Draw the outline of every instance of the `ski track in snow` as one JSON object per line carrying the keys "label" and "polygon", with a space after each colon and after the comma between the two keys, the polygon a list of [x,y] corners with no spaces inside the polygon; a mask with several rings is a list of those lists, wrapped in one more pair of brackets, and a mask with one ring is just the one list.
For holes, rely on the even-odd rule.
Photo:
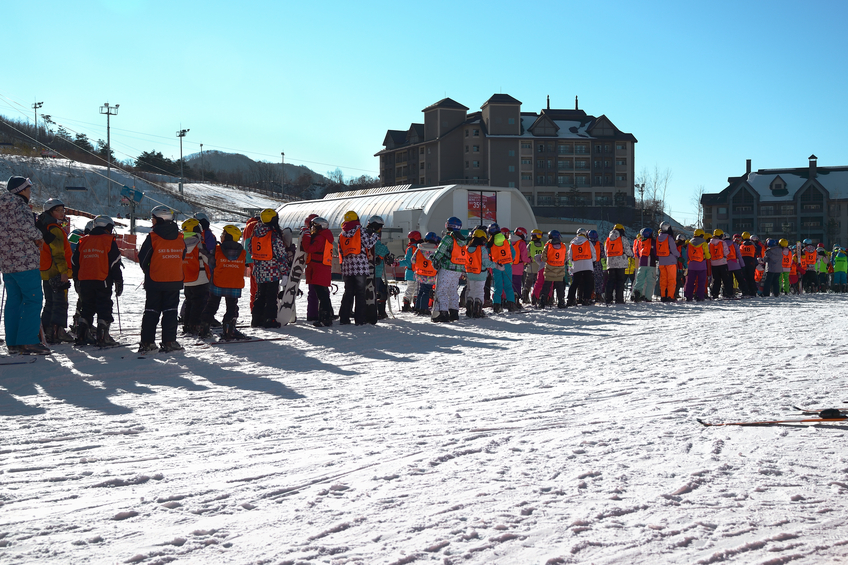
{"label": "ski track in snow", "polygon": [[[554,309],[441,325],[406,313],[373,327],[337,326],[319,330],[304,322],[276,331],[245,328],[246,333],[285,340],[208,348],[189,346],[185,353],[137,358],[132,348],[78,350],[66,345],[31,365],[0,367],[0,561],[11,563],[413,563],[759,563],[768,565],[848,561],[848,457],[844,448],[847,425],[703,428],[694,418],[717,422],[772,418],[794,412],[790,406],[844,406],[845,296],[820,295],[767,300]],[[138,267],[130,263],[121,305],[126,342],[137,342],[143,298]]]}

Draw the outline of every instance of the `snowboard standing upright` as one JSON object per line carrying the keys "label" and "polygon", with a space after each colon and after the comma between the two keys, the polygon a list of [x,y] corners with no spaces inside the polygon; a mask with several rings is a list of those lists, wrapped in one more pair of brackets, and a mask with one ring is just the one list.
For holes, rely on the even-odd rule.
{"label": "snowboard standing upright", "polygon": [[369,273],[366,278],[365,294],[366,306],[366,322],[372,324],[376,324],[378,320],[378,314],[376,296],[376,284],[375,280],[376,266],[375,250],[371,249],[367,253],[369,264]]}
{"label": "snowboard standing upright", "polygon": [[307,258],[307,253],[300,247],[300,241],[297,242],[297,249],[289,273],[287,282],[282,292],[278,307],[277,321],[282,325],[287,325],[295,322],[297,318],[295,304],[299,287],[299,284],[305,270]]}

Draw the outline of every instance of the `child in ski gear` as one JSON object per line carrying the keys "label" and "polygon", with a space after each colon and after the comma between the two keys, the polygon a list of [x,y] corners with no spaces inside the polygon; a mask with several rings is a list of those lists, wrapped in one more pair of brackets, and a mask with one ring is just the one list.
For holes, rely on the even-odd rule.
{"label": "child in ski gear", "polygon": [[515,304],[517,308],[522,308],[521,303],[519,299],[522,295],[524,275],[527,266],[531,261],[526,240],[527,236],[527,230],[522,227],[517,227],[513,235],[510,239],[513,249],[512,278],[512,282]]}
{"label": "child in ski gear", "polygon": [[[313,287],[307,283],[307,299],[306,322],[314,322],[318,321],[319,303],[319,299]],[[300,239],[299,241],[300,249],[303,250],[303,237],[310,233],[312,222],[313,219],[319,216],[313,213],[308,215],[304,221],[304,225],[300,229]],[[305,270],[308,270],[309,258],[307,253],[306,260],[306,265]],[[332,263],[332,254],[330,260]]]}
{"label": "child in ski gear", "polygon": [[605,251],[608,277],[606,283],[605,301],[608,305],[613,302],[613,294],[615,294],[615,303],[624,304],[624,287],[628,262],[633,256],[631,244],[624,236],[624,226],[617,223],[605,242]]}
{"label": "child in ski gear", "polygon": [[566,307],[565,298],[565,285],[566,263],[568,252],[567,246],[561,240],[561,233],[557,230],[551,230],[548,235],[548,239],[539,258],[545,263],[542,273],[544,281],[542,285],[538,299],[538,308],[545,308],[550,297],[552,290],[556,292],[558,308]]}
{"label": "child in ski gear", "polygon": [[[501,228],[495,223],[491,223],[487,231],[489,238],[487,244],[494,266],[492,271],[493,281],[493,309],[495,313],[501,312],[505,306],[510,312],[515,310],[515,299],[512,282],[512,265],[514,258],[514,250],[506,236],[501,232]],[[506,297],[506,303],[502,306],[503,295]]]}
{"label": "child in ski gear", "polygon": [[488,269],[495,267],[495,263],[492,261],[487,249],[488,235],[484,229],[475,229],[466,248],[466,312],[466,317],[480,318],[485,317],[483,310],[483,289],[488,273]]}
{"label": "child in ski gear", "polygon": [[593,301],[602,299],[604,287],[604,266],[606,258],[604,247],[599,240],[599,233],[595,230],[588,230],[587,236],[594,249],[596,258],[593,262],[593,284],[594,296]]}
{"label": "child in ski gear", "polygon": [[44,298],[41,321],[48,344],[72,343],[75,339],[66,332],[68,307],[68,290],[71,284],[69,279],[72,273],[71,264],[72,251],[65,232],[60,224],[65,218],[65,208],[63,202],[56,198],[51,198],[45,202],[44,211],[38,218],[37,225],[42,232],[44,240],[40,255],[40,269]]}
{"label": "child in ski gear", "polygon": [[370,264],[367,254],[376,245],[379,235],[372,230],[367,230],[363,232],[358,215],[354,211],[349,211],[344,214],[342,225],[342,232],[338,240],[339,257],[341,264],[341,272],[345,286],[339,312],[341,325],[350,324],[352,314],[356,325],[363,325],[367,323],[366,316],[366,290],[367,278],[370,274]]}
{"label": "child in ski gear", "polygon": [[173,219],[173,211],[165,206],[157,206],[152,211],[152,229],[139,250],[139,263],[145,275],[144,287],[146,294],[145,308],[142,319],[141,342],[138,353],[150,353],[159,349],[154,342],[160,315],[162,319],[162,336],[161,349],[165,352],[175,351],[183,349],[176,339],[179,298],[179,292],[183,287],[183,262],[185,255],[185,245],[182,234]]}
{"label": "child in ski gear", "polygon": [[210,228],[210,221],[206,213],[202,212],[195,212],[194,217],[198,222],[201,228],[201,235],[200,239],[203,246],[210,255],[215,252],[215,248],[217,244],[217,241],[214,234]]}
{"label": "child in ski gear", "polygon": [[739,244],[742,240],[740,234],[734,234],[732,240],[729,234],[724,233],[724,240],[728,247],[728,270],[731,281],[731,288],[732,296],[735,296],[735,290],[733,286],[733,280],[743,296],[748,296],[748,288],[743,274],[742,267],[741,250]]}
{"label": "child in ski gear", "polygon": [[[95,218],[93,227],[88,235],[82,237],[72,257],[73,276],[76,289],[80,299],[80,314],[77,326],[76,344],[81,345],[93,343],[102,346],[118,345],[108,332],[113,320],[113,306],[112,295],[113,285],[116,298],[121,296],[123,289],[123,283],[121,255],[113,233],[114,223],[110,217],[101,215]],[[97,330],[93,331],[95,313],[98,317]]]}
{"label": "child in ski gear", "polygon": [[528,256],[530,260],[527,264],[525,270],[525,275],[523,287],[522,300],[525,304],[532,303],[535,305],[535,293],[532,299],[530,294],[535,284],[539,272],[543,264],[535,259],[541,254],[544,247],[542,240],[543,232],[538,229],[531,230],[531,238],[530,242],[527,246]]}
{"label": "child in ski gear", "polygon": [[256,227],[260,222],[259,216],[248,219],[243,234],[244,247],[247,254],[246,257],[246,264],[248,272],[250,276],[250,310],[253,311],[256,293],[258,288],[255,277],[253,275],[253,262],[251,254],[252,237]]}
{"label": "child in ski gear", "polygon": [[728,263],[729,248],[727,244],[723,239],[724,232],[720,229],[715,229],[709,244],[709,249],[713,281],[711,289],[711,294],[712,298],[717,299],[722,293],[725,298],[729,298],[733,296],[732,282],[727,263]]}
{"label": "child in ski gear", "polygon": [[580,300],[583,305],[590,305],[594,282],[594,263],[600,259],[596,256],[595,247],[587,238],[588,234],[586,228],[579,228],[575,236],[567,247],[567,259],[571,264],[572,283],[569,287],[568,295],[565,307],[577,305],[577,291],[580,292]]}
{"label": "child in ski gear", "polygon": [[[764,296],[768,297],[770,293],[775,297],[779,296],[780,290],[780,279],[783,273],[785,258],[784,250],[776,239],[768,239],[766,243],[765,260],[765,281],[763,291]],[[791,251],[789,261],[791,264]]]}
{"label": "child in ski gear", "polygon": [[415,309],[419,314],[428,315],[430,314],[429,302],[431,293],[436,280],[437,270],[432,262],[432,256],[436,252],[438,244],[438,236],[433,232],[428,232],[417,246],[415,251],[411,259],[412,269],[416,278],[418,292],[415,302]]}
{"label": "child in ski gear", "polygon": [[277,301],[280,283],[288,274],[288,251],[283,232],[279,227],[277,211],[270,209],[264,209],[260,216],[261,222],[255,227],[251,242],[251,255],[253,262],[253,272],[257,285],[257,291],[252,312],[251,327],[277,328],[282,326],[277,320]]}
{"label": "child in ski gear", "polygon": [[708,263],[711,258],[708,243],[704,240],[705,232],[701,229],[695,229],[693,237],[685,248],[685,259],[687,267],[686,283],[684,290],[684,296],[687,301],[695,300],[699,302],[704,301],[706,296],[708,267]]}
{"label": "child in ski gear", "polygon": [[753,296],[757,291],[757,281],[755,281],[755,273],[758,262],[757,259],[759,256],[758,251],[757,242],[753,241],[750,233],[746,231],[740,234],[741,241],[739,245],[739,251],[741,258],[742,275],[745,280],[749,296]]}
{"label": "child in ski gear", "polygon": [[378,313],[378,319],[384,319],[388,317],[386,313],[386,304],[388,297],[388,289],[386,284],[383,280],[387,258],[390,254],[387,246],[381,240],[381,231],[384,223],[381,217],[376,215],[369,218],[367,228],[375,233],[378,237],[373,250],[374,262],[375,266],[374,273],[377,309]]}
{"label": "child in ski gear", "polygon": [[669,222],[662,222],[659,227],[659,233],[656,240],[656,251],[659,275],[659,279],[661,302],[676,302],[677,268],[679,253],[674,237],[674,233]]}
{"label": "child in ski gear", "polygon": [[650,228],[643,228],[640,233],[640,238],[634,244],[634,255],[637,259],[638,265],[631,295],[631,300],[635,302],[643,300],[648,302],[652,301],[653,293],[656,281],[656,266],[657,262],[656,247],[656,242],[653,232]]}
{"label": "child in ski gear", "polygon": [[213,256],[209,258],[209,266],[211,273],[210,294],[202,314],[202,327],[200,333],[200,337],[208,337],[210,333],[209,329],[223,297],[226,304],[226,311],[222,320],[223,325],[222,340],[249,339],[236,329],[239,310],[238,301],[245,285],[244,280],[246,251],[239,242],[243,232],[237,227],[232,225],[228,225],[223,228],[220,243],[216,244],[216,248]]}
{"label": "child in ski gear", "polygon": [[184,272],[184,285],[183,334],[198,334],[201,329],[201,316],[208,300],[210,289],[210,255],[202,241],[202,227],[196,218],[190,218],[182,223],[183,236],[186,247],[186,253],[183,266]]}
{"label": "child in ski gear", "polygon": [[414,272],[412,268],[412,257],[417,249],[417,245],[423,241],[420,231],[412,230],[407,235],[408,243],[405,252],[404,258],[398,261],[397,265],[405,267],[405,271],[404,278],[407,284],[403,299],[403,306],[401,311],[406,312],[412,311],[414,307],[417,295],[417,284]]}
{"label": "child in ski gear", "polygon": [[458,320],[459,304],[458,286],[461,275],[465,272],[465,266],[467,262],[464,243],[466,239],[461,235],[462,222],[456,217],[450,217],[445,224],[446,232],[437,249],[432,257],[432,261],[437,270],[436,291],[436,299],[434,304],[438,306],[439,315],[432,321],[439,322],[446,322]]}
{"label": "child in ski gear", "polygon": [[317,318],[313,325],[317,327],[332,327],[333,311],[331,303],[329,288],[332,283],[332,268],[334,236],[329,228],[329,222],[323,218],[316,216],[310,220],[310,231],[301,235],[301,248],[308,253],[306,272],[306,282],[311,292],[315,293],[318,303]]}

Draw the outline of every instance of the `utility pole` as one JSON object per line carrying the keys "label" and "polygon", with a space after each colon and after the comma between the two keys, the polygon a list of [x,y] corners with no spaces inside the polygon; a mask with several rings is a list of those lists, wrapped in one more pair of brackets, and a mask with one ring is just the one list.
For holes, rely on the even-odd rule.
{"label": "utility pole", "polygon": [[176,134],[180,139],[180,178],[179,189],[181,196],[183,193],[183,147],[182,138],[191,130],[187,129],[180,129]]}
{"label": "utility pole", "polygon": [[107,204],[110,208],[112,203],[111,198],[111,192],[112,188],[111,181],[111,158],[110,135],[110,119],[111,115],[117,115],[118,113],[119,104],[112,106],[108,102],[100,107],[100,114],[107,114],[107,183],[108,187],[107,194]]}
{"label": "utility pole", "polygon": [[34,110],[35,136],[36,146],[38,142],[38,133],[37,114],[37,110],[43,106],[43,102],[36,102],[31,106]]}
{"label": "utility pole", "polygon": [[201,159],[201,181],[205,183],[204,172],[203,147],[203,146],[202,142],[200,145]]}
{"label": "utility pole", "polygon": [[644,225],[644,195],[645,183],[643,183],[634,185],[639,189],[641,203],[640,206],[640,230]]}
{"label": "utility pole", "polygon": [[281,152],[282,161],[281,180],[281,193],[285,195],[285,168],[284,170],[285,162],[285,153]]}

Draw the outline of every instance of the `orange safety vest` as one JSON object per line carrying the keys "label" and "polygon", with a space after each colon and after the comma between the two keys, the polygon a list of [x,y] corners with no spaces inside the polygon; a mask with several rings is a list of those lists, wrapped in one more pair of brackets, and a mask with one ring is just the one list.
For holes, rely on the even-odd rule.
{"label": "orange safety vest", "polygon": [[792,251],[786,248],[783,251],[782,263],[782,267],[785,269],[791,267],[792,263]]}
{"label": "orange safety vest", "polygon": [[724,246],[722,240],[717,243],[709,242],[709,249],[711,256],[712,260],[720,260],[724,258]]}
{"label": "orange safety vest", "polygon": [[78,280],[91,280],[104,281],[108,278],[109,272],[109,266],[108,255],[115,237],[110,234],[101,234],[99,235],[87,235],[80,239],[77,250],[80,264],[78,271]]}
{"label": "orange safety vest", "polygon": [[657,249],[656,253],[658,257],[666,257],[670,256],[669,239],[668,237],[664,240],[657,239]]}
{"label": "orange safety vest", "polygon": [[153,282],[183,282],[183,262],[185,251],[185,245],[182,233],[179,233],[177,238],[173,240],[164,239],[154,232],[150,233],[152,248],[150,259],[149,275]]}
{"label": "orange safety vest", "polygon": [[260,237],[253,237],[251,240],[251,255],[254,260],[269,261],[273,259],[272,231],[268,231],[266,234]]}
{"label": "orange safety vest", "polygon": [[596,241],[593,245],[595,248],[596,261],[600,261],[602,257],[601,254],[601,245],[599,241]]}
{"label": "orange safety vest", "polygon": [[[326,266],[332,266],[332,253],[333,245],[326,239],[324,249],[322,253],[321,263]],[[317,263],[318,261],[314,259],[315,253],[308,253],[307,263]]]}
{"label": "orange safety vest", "polygon": [[[200,270],[199,249],[203,242],[200,242],[191,252],[187,253],[183,261],[184,282],[194,282],[198,280]],[[204,264],[204,269],[206,272],[208,278],[209,274],[208,267]]]}
{"label": "orange safety vest", "polygon": [[340,261],[343,260],[343,257],[349,255],[357,255],[362,254],[363,251],[361,241],[361,231],[357,228],[353,235],[348,237],[343,234],[339,236],[338,244],[340,256]]}
{"label": "orange safety vest", "polygon": [[605,243],[605,251],[607,257],[616,257],[624,255],[623,248],[623,243],[620,237],[614,240],[607,239]]}
{"label": "orange safety vest", "polygon": [[728,248],[729,250],[727,258],[730,261],[737,261],[736,249],[736,245],[733,243],[728,243]]}
{"label": "orange safety vest", "polygon": [[[42,240],[40,255],[40,271],[48,271],[53,265],[53,261],[52,250],[50,246]],[[72,253],[68,239],[64,231],[58,223],[55,222],[48,225],[46,229],[48,230],[53,226],[58,226],[62,232],[64,252],[66,260],[66,264],[70,265]]]}
{"label": "orange safety vest", "polygon": [[501,245],[493,245],[490,252],[493,262],[502,265],[512,263],[512,255],[510,249],[511,246],[506,239]]}
{"label": "orange safety vest", "polygon": [[755,272],[754,276],[755,282],[759,282],[762,280],[764,273],[764,268],[758,265],[756,269],[755,267]]}
{"label": "orange safety vest", "polygon": [[237,259],[233,260],[228,259],[223,252],[219,244],[216,248],[215,255],[215,266],[212,279],[212,284],[219,288],[236,289],[240,289],[245,287],[244,277],[246,252],[242,250]]}
{"label": "orange safety vest", "polygon": [[437,275],[437,271],[430,260],[424,256],[424,255],[420,250],[416,250],[413,260],[413,272],[421,276],[425,276],[432,277]]}
{"label": "orange safety vest", "polygon": [[798,268],[798,264],[796,261],[792,261],[791,267],[790,270],[790,275],[794,276],[797,275]]}
{"label": "orange safety vest", "polygon": [[452,264],[465,266],[467,262],[466,255],[466,247],[461,246],[454,238],[451,253],[451,262]]}
{"label": "orange safety vest", "polygon": [[478,245],[472,253],[466,247],[466,272],[474,274],[480,274],[482,271],[482,248]]}
{"label": "orange safety vest", "polygon": [[651,248],[651,244],[652,240],[649,238],[641,241],[641,245],[639,257],[646,257],[650,256]]}
{"label": "orange safety vest", "polygon": [[704,251],[703,244],[699,245],[694,245],[690,244],[688,247],[688,257],[689,261],[694,261],[699,262],[704,261],[705,256]]}
{"label": "orange safety vest", "polygon": [[572,261],[585,260],[591,260],[591,243],[587,240],[583,243],[578,245],[573,243],[571,245],[571,253]]}
{"label": "orange safety vest", "polygon": [[520,263],[520,252],[519,243],[521,243],[521,241],[516,241],[516,242],[512,244],[513,249],[514,253],[514,258],[512,262],[513,266]]}
{"label": "orange safety vest", "polygon": [[808,270],[812,270],[817,260],[816,255],[816,251],[808,251],[804,250],[804,262]]}
{"label": "orange safety vest", "polygon": [[567,248],[562,243],[558,249],[549,244],[545,244],[546,251],[545,253],[546,261],[550,266],[565,266]]}
{"label": "orange safety vest", "polygon": [[755,257],[756,251],[756,247],[753,242],[747,241],[741,244],[740,249],[742,257],[751,257],[751,258]]}

